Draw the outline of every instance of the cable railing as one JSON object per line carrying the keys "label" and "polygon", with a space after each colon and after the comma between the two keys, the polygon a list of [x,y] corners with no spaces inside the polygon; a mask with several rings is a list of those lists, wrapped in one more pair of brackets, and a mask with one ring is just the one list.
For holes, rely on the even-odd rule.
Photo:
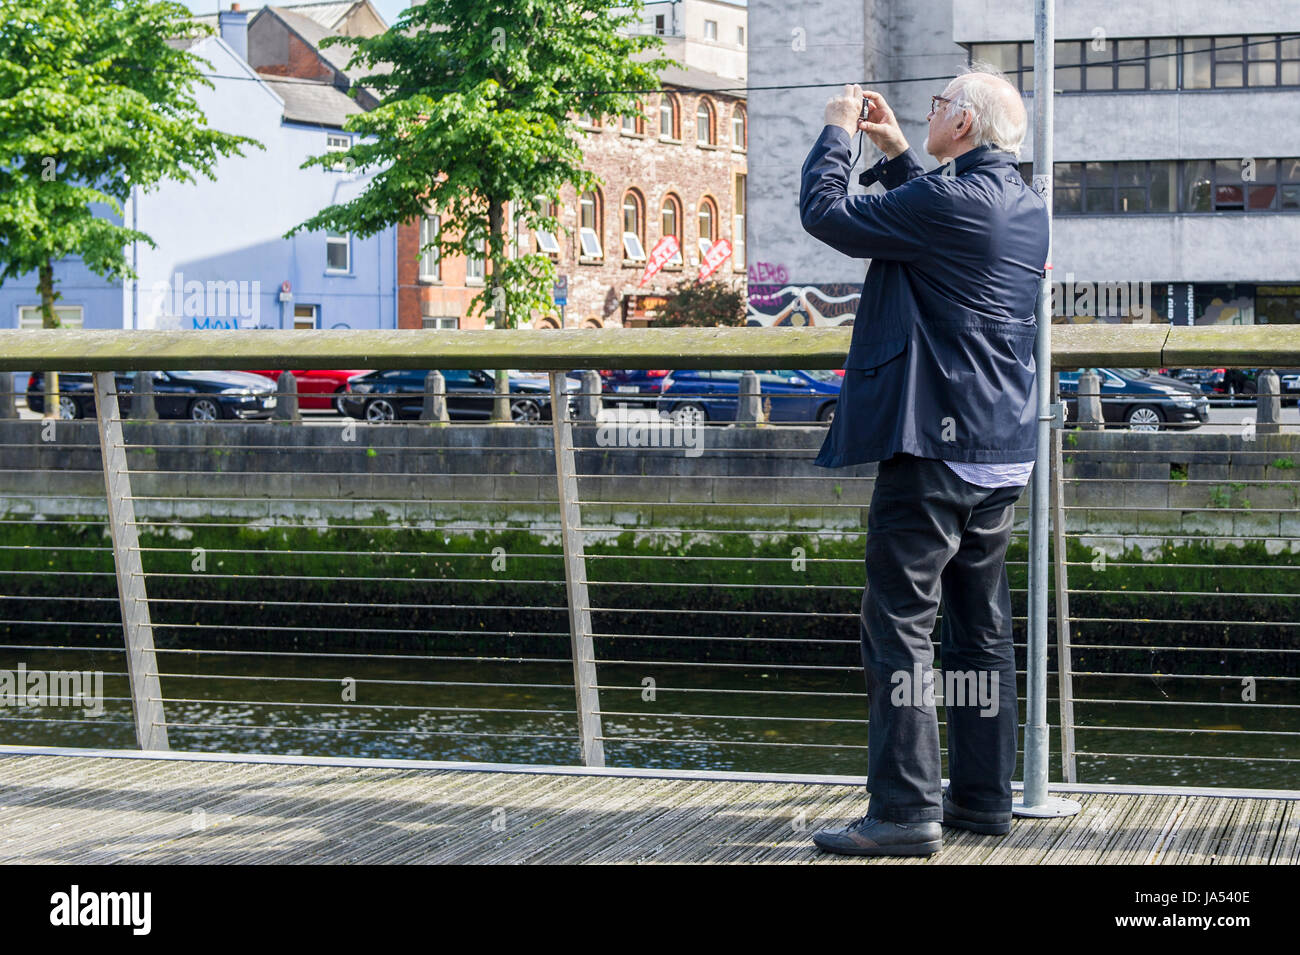
{"label": "cable railing", "polygon": [[[95,396],[83,418],[44,418],[27,408],[22,388],[0,410],[0,742],[48,745],[862,774],[867,720],[857,626],[873,465],[822,471],[811,465],[826,431],[825,392],[764,369],[838,369],[848,348],[848,328],[488,332],[254,332],[217,336],[174,332],[0,332],[0,370],[90,372]],[[1251,378],[1257,393],[1207,397],[1208,413],[1194,423],[1112,413],[1105,368],[1300,367],[1300,329],[1288,327],[1056,326],[1052,354],[1059,370],[1097,369],[1099,382],[1072,375],[1054,445],[1048,683],[1054,780],[1293,789],[1300,749],[1300,644],[1296,640],[1300,523],[1300,416],[1268,373]],[[451,376],[427,372],[400,396],[410,415],[372,416],[363,404],[304,409],[292,375],[281,375],[268,415],[225,420],[158,417],[148,385],[156,369],[225,370],[284,367],[545,370],[545,390],[527,392],[535,414],[518,415],[517,394],[478,389],[472,406],[452,397]],[[1008,551],[1021,716],[1027,674],[1028,491]],[[687,374],[631,399],[586,369],[732,370],[712,384]],[[94,691],[66,694],[74,674]]]}

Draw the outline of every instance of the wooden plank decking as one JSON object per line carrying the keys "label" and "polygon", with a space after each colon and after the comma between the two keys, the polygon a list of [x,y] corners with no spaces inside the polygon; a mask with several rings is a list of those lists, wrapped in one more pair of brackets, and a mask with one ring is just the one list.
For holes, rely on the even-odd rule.
{"label": "wooden plank decking", "polygon": [[1017,820],[1010,835],[998,838],[946,830],[943,852],[926,860],[858,860],[822,855],[808,840],[813,829],[861,814],[865,794],[860,786],[809,782],[509,772],[60,755],[0,754],[0,863],[467,863],[708,862],[925,864],[930,863],[1198,864],[1227,863],[1300,864],[1300,800],[1290,793],[1271,798],[1170,793],[1071,792],[1084,809],[1071,819]]}

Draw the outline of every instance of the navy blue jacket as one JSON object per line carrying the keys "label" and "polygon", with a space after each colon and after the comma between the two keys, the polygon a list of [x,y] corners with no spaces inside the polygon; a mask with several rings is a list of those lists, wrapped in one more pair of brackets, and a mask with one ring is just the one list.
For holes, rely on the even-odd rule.
{"label": "navy blue jacket", "polygon": [[803,165],[800,199],[801,222],[806,231],[846,256],[871,259],[856,314],[840,400],[816,465],[832,468],[888,459],[898,452],[958,462],[1008,463],[1035,459],[1037,396],[1035,372],[1036,299],[1047,257],[1049,220],[1045,202],[1022,181],[1013,155],[985,146],[967,152],[945,167],[926,173],[911,150],[867,170],[867,182],[880,181],[888,190],[882,195],[847,195],[850,137],[841,126],[826,125]]}

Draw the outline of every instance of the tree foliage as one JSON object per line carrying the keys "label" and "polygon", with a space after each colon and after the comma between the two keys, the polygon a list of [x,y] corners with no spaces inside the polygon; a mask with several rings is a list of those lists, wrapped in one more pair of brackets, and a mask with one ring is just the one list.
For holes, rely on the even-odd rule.
{"label": "tree foliage", "polygon": [[[188,9],[177,3],[148,0],[0,0],[0,281],[41,270],[43,287],[56,260],[77,254],[94,273],[111,280],[132,276],[125,248],[132,240],[154,245],[147,234],[116,224],[104,211],[120,215],[133,186],[147,192],[165,180],[189,182],[199,175],[211,177],[218,158],[237,154],[254,140],[210,129],[192,91],[197,84],[212,85],[200,73],[206,63],[168,40],[194,38],[212,31],[193,22]],[[55,325],[52,304],[57,295],[51,283],[42,303],[47,327]]]}
{"label": "tree foliage", "polygon": [[681,281],[670,291],[667,303],[656,310],[654,324],[660,327],[695,326],[711,327],[718,326],[740,326],[746,322],[747,300],[744,290],[731,283],[721,280],[702,282],[688,278]]}
{"label": "tree foliage", "polygon": [[[594,175],[583,168],[582,131],[569,114],[615,115],[637,109],[637,91],[659,88],[658,73],[673,60],[634,56],[661,44],[658,36],[621,34],[618,29],[639,19],[640,0],[617,7],[606,0],[428,0],[406,9],[392,29],[378,37],[326,39],[353,48],[352,64],[372,72],[362,83],[384,97],[378,109],[349,118],[347,129],[363,134],[346,155],[357,170],[374,173],[365,192],[349,202],[330,206],[292,231],[331,229],[366,236],[432,212],[453,225],[429,244],[442,255],[485,256],[492,279],[471,306],[471,313],[493,309],[499,326],[514,326],[534,309],[549,309],[554,266],[546,254],[510,256],[504,205],[512,202],[524,229],[560,233],[565,227],[543,207],[557,201],[566,184],[581,193],[597,184]],[[341,158],[337,152],[312,158],[307,165],[327,165]]]}

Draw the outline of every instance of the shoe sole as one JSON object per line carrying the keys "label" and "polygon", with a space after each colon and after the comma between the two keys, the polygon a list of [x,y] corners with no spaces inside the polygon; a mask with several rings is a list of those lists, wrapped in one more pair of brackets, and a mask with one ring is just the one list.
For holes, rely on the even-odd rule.
{"label": "shoe sole", "polygon": [[987,822],[978,822],[957,818],[946,814],[942,820],[943,827],[958,828],[982,834],[995,835],[1005,835],[1010,831],[1011,825],[1010,821],[993,823]]}
{"label": "shoe sole", "polygon": [[942,840],[935,840],[930,842],[886,847],[829,848],[818,844],[814,839],[814,843],[822,851],[835,854],[861,856],[925,856],[934,854],[940,851],[942,847]]}

